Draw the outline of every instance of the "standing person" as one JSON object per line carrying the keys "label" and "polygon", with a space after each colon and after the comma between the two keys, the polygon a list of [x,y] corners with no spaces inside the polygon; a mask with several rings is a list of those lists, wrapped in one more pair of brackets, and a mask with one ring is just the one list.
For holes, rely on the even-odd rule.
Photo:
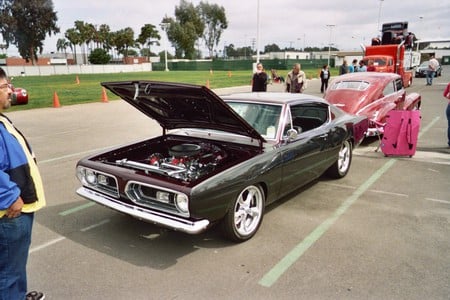
{"label": "standing person", "polygon": [[448,122],[447,137],[448,141],[447,141],[449,149],[450,147],[450,84],[449,82],[444,91],[443,96],[449,101],[446,110],[446,115]]}
{"label": "standing person", "polygon": [[428,68],[426,74],[426,81],[427,81],[426,85],[432,85],[432,82],[435,75],[435,72],[437,68],[439,65],[439,63],[435,58],[433,54],[431,54],[430,57]]}
{"label": "standing person", "polygon": [[348,69],[347,62],[348,61],[344,60],[342,65],[340,66],[339,71],[339,75],[342,75],[348,73]]}
{"label": "standing person", "polygon": [[357,72],[358,70],[358,68],[357,63],[358,65],[358,61],[357,59],[353,59],[352,63],[349,67],[349,72]]}
{"label": "standing person", "polygon": [[45,297],[42,293],[34,291],[27,294],[27,282],[26,267],[31,237],[34,213],[45,205],[44,191],[41,178],[33,154],[24,136],[13,126],[11,122],[2,112],[10,107],[12,91],[8,82],[7,76],[4,70],[0,67],[0,299],[22,300],[27,299],[44,299]]}
{"label": "standing person", "polygon": [[328,65],[324,65],[320,73],[321,85],[321,93],[325,93],[324,92],[328,87],[328,82],[330,77],[330,73]]}
{"label": "standing person", "polygon": [[367,71],[367,67],[365,65],[364,61],[362,60],[359,61],[359,66],[357,70],[359,72],[365,72]]}
{"label": "standing person", "polygon": [[252,81],[252,92],[266,92],[267,90],[268,75],[267,74],[264,70],[262,63],[257,63],[256,67],[257,69],[253,76]]}
{"label": "standing person", "polygon": [[374,62],[373,60],[369,60],[368,63],[367,70],[368,72],[372,72],[376,71],[375,64],[374,66]]}
{"label": "standing person", "polygon": [[297,63],[293,65],[293,69],[287,74],[286,83],[286,91],[292,93],[301,93],[306,89],[307,85],[306,77],[305,73],[301,70],[301,64]]}

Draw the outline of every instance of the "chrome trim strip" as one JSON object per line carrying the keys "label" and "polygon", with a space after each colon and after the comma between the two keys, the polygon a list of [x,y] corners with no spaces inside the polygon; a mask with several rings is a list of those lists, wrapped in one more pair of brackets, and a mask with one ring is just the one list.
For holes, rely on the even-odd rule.
{"label": "chrome trim strip", "polygon": [[170,215],[153,211],[123,203],[115,199],[96,192],[85,187],[81,187],[76,190],[77,194],[87,199],[126,214],[145,221],[170,228],[174,230],[184,232],[190,234],[197,234],[205,230],[209,226],[210,222],[205,219],[197,221],[190,221]]}

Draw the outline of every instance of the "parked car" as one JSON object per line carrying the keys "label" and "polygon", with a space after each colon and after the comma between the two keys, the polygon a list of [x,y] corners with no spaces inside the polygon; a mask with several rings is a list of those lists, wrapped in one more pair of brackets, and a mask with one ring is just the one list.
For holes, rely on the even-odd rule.
{"label": "parked car", "polygon": [[336,77],[330,84],[324,96],[328,102],[337,106],[348,113],[357,115],[366,116],[369,120],[369,129],[366,134],[369,136],[383,134],[384,126],[386,122],[386,114],[393,109],[408,110],[420,109],[421,97],[418,93],[410,93],[407,95],[402,83],[402,79],[400,75],[393,73],[371,72],[358,72],[343,75]]}
{"label": "parked car", "polygon": [[14,105],[23,105],[28,104],[28,93],[26,89],[18,87],[15,87],[11,84],[10,86],[12,91],[11,100],[11,104]]}
{"label": "parked car", "polygon": [[[429,61],[424,61],[416,68],[415,73],[415,77],[426,77],[426,73],[428,69]],[[439,64],[435,72],[435,77],[437,77],[442,75],[442,68],[440,64]]]}
{"label": "parked car", "polygon": [[82,184],[76,193],[90,200],[142,220],[190,234],[200,233],[216,223],[220,223],[225,236],[234,241],[240,242],[250,239],[257,231],[262,221],[265,207],[325,173],[335,178],[345,177],[350,168],[353,148],[361,142],[367,129],[367,121],[365,117],[349,115],[318,97],[301,94],[279,93],[257,93],[235,94],[221,98],[205,87],[201,86],[151,81],[104,82],[102,85],[160,124],[162,128],[162,135],[120,147],[81,159],[77,164],[77,176]]}

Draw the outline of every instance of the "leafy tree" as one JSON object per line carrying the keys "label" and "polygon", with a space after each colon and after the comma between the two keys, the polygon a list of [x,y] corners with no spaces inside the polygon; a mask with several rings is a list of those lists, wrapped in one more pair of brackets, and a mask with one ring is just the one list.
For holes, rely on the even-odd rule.
{"label": "leafy tree", "polygon": [[69,47],[71,48],[72,46],[70,42],[64,38],[59,38],[56,43],[57,51],[64,51],[65,56],[67,59],[67,53],[66,49]]}
{"label": "leafy tree", "polygon": [[86,23],[83,21],[78,20],[74,22],[75,24],[75,29],[79,32],[80,36],[80,47],[84,53],[83,59],[84,63],[87,63],[87,45],[92,39],[92,29],[90,25],[91,24]]}
{"label": "leafy tree", "polygon": [[89,56],[89,62],[92,64],[107,64],[110,62],[111,58],[111,57],[107,52],[106,50],[99,48],[95,48],[97,49],[92,50]]}
{"label": "leafy tree", "polygon": [[97,34],[98,40],[100,44],[101,44],[103,49],[108,50],[109,50],[112,48],[111,43],[111,33],[109,25],[105,24],[101,24],[98,29]]}
{"label": "leafy tree", "polygon": [[224,47],[224,51],[225,53],[224,52],[225,57],[236,57],[238,56],[234,44],[229,44],[229,45]]}
{"label": "leafy tree", "polygon": [[[148,51],[146,51],[147,57],[149,57],[151,53],[150,48],[151,44],[155,44],[159,46],[159,41],[161,38],[155,26],[151,24],[146,24],[142,27],[141,28],[141,32],[136,42],[140,43],[143,47],[147,46]],[[142,54],[144,51],[141,51]]]}
{"label": "leafy tree", "polygon": [[74,28],[70,28],[66,30],[65,35],[65,36],[69,41],[73,47],[70,48],[73,49],[75,60],[77,63],[76,46],[77,45],[81,45],[82,43],[82,38],[80,33]]}
{"label": "leafy tree", "polygon": [[205,2],[201,1],[198,7],[200,12],[200,16],[205,26],[205,29],[203,33],[203,37],[206,46],[209,52],[209,57],[213,57],[214,47],[218,45],[222,33],[228,26],[227,20],[224,7],[216,4],[209,4]]}
{"label": "leafy tree", "polygon": [[205,27],[198,11],[193,4],[184,0],[180,0],[180,5],[175,7],[175,19],[167,17],[163,18],[162,24],[168,24],[166,31],[169,40],[175,48],[176,57],[192,59],[195,58],[195,41],[202,36]]}
{"label": "leafy tree", "polygon": [[157,56],[157,54],[153,52],[151,52],[149,48],[144,48],[140,50],[140,55],[144,57]]}
{"label": "leafy tree", "polygon": [[278,45],[274,44],[269,44],[264,47],[264,51],[265,53],[272,52],[280,52],[281,50]]}
{"label": "leafy tree", "polygon": [[34,66],[38,58],[37,54],[43,52],[43,42],[47,35],[56,34],[60,30],[56,23],[58,19],[54,9],[52,0],[2,0],[0,3],[0,30],[7,45],[12,44],[17,47],[21,56],[27,61],[31,60]]}
{"label": "leafy tree", "polygon": [[119,31],[113,33],[112,36],[112,45],[114,45],[119,53],[127,57],[128,53],[128,48],[131,47],[135,47],[136,43],[134,37],[134,32],[132,28],[128,27],[127,28],[119,30]]}

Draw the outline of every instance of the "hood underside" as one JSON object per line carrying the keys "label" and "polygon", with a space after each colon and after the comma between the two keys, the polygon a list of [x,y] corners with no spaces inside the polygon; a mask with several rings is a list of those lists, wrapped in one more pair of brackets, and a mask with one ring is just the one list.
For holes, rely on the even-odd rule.
{"label": "hood underside", "polygon": [[210,90],[203,86],[175,83],[152,81],[122,81],[118,82],[104,82],[100,84],[148,116],[156,120],[164,129],[195,128],[218,130],[246,136],[259,140],[263,142],[264,138],[250,125],[229,107],[223,100]]}

